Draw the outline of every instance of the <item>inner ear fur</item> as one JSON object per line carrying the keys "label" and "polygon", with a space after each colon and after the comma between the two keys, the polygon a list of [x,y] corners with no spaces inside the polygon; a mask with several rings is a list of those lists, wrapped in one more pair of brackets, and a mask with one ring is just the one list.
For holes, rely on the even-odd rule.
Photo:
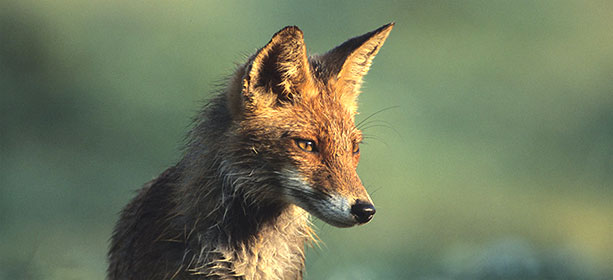
{"label": "inner ear fur", "polygon": [[[247,101],[256,102],[261,99],[279,103],[287,102],[291,101],[301,93],[301,89],[311,83],[312,83],[307,54],[302,32],[297,26],[288,26],[276,33],[268,44],[258,51],[249,64],[244,79],[242,92]],[[268,96],[260,96],[264,94]]]}

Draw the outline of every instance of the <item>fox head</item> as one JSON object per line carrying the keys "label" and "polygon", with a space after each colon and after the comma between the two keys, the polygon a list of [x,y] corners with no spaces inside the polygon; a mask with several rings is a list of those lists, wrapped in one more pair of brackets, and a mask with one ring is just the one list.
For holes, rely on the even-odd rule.
{"label": "fox head", "polygon": [[373,31],[351,39],[322,55],[307,56],[302,30],[294,26],[286,27],[275,34],[269,43],[252,56],[244,66],[240,67],[227,97],[227,105],[233,120],[236,135],[242,138],[242,149],[248,150],[278,183],[265,191],[257,190],[259,196],[269,195],[268,199],[274,199],[297,205],[318,218],[334,226],[347,227],[370,221],[375,212],[375,208],[356,171],[360,156],[360,144],[363,136],[354,123],[358,96],[363,77],[369,69],[372,61],[395,24],[391,23]]}

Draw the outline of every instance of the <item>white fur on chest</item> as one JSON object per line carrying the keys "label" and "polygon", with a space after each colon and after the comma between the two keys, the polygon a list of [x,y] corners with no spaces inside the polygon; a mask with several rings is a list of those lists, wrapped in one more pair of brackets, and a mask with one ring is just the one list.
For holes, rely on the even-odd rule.
{"label": "white fur on chest", "polygon": [[263,227],[250,246],[243,245],[239,249],[221,248],[216,246],[209,252],[214,254],[211,259],[205,260],[206,264],[200,262],[199,269],[206,268],[207,272],[203,273],[192,266],[192,274],[216,275],[222,278],[243,277],[247,279],[301,279],[304,263],[304,243],[313,240],[313,234],[309,224],[309,214],[297,206],[291,206],[281,214],[276,223]]}

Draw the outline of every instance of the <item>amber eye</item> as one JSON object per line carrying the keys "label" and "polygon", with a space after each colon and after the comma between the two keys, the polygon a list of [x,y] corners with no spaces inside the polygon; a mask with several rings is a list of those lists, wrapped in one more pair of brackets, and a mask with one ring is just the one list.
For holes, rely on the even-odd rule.
{"label": "amber eye", "polygon": [[308,152],[316,152],[318,151],[314,141],[302,139],[295,139],[295,141],[298,147],[302,150]]}
{"label": "amber eye", "polygon": [[355,154],[359,153],[360,149],[359,147],[359,143],[354,143],[352,152]]}

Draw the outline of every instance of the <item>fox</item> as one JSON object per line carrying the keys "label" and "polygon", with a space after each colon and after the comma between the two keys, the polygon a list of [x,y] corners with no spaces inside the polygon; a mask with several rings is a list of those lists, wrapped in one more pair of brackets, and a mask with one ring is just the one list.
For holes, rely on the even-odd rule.
{"label": "fox", "polygon": [[375,30],[348,40],[322,55],[307,55],[303,33],[297,26],[285,27],[272,36],[271,40],[240,65],[229,78],[224,89],[210,99],[194,120],[194,126],[188,133],[182,157],[158,177],[145,184],[123,210],[112,234],[108,256],[107,280],[148,279],[302,279],[305,271],[305,247],[318,241],[310,220],[313,216],[335,227],[349,227],[369,223],[376,211],[372,200],[357,174],[362,133],[356,126],[357,100],[364,77],[393,27],[393,21]]}

